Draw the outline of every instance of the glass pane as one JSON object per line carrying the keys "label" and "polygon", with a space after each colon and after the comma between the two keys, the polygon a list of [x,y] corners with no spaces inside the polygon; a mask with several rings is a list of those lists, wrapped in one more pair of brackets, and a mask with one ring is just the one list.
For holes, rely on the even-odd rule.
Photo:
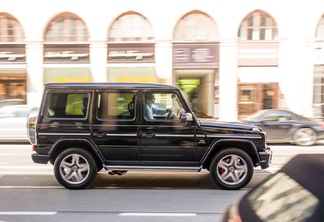
{"label": "glass pane", "polygon": [[48,100],[46,116],[49,118],[84,118],[85,116],[89,101],[89,94],[87,93],[51,93],[49,96],[49,100]]}
{"label": "glass pane", "polygon": [[318,65],[315,66],[314,83],[314,93],[313,98],[314,112],[315,117],[319,118],[323,118],[324,112],[324,66]]}
{"label": "glass pane", "polygon": [[88,31],[83,21],[80,19],[71,15],[67,15],[65,16],[61,16],[51,22],[46,31],[45,37],[45,41],[50,42],[62,41],[67,42],[83,42],[88,40]]}
{"label": "glass pane", "polygon": [[218,33],[216,25],[214,21],[208,16],[202,13],[192,13],[182,18],[178,23],[175,29],[174,35],[173,36],[176,41],[213,41],[217,40],[218,36]]}
{"label": "glass pane", "polygon": [[2,16],[0,16],[0,42],[15,42],[22,41],[24,38],[24,33],[20,24],[17,20],[8,16],[4,15]]}
{"label": "glass pane", "polygon": [[[277,36],[277,28],[273,19],[265,13],[260,11],[257,11],[253,12],[244,19],[241,24],[240,29],[240,40],[274,40]],[[243,29],[247,30],[245,31],[241,30]],[[246,36],[243,35],[244,32]]]}
{"label": "glass pane", "polygon": [[122,16],[115,21],[112,25],[109,30],[108,37],[109,41],[144,41],[155,38],[153,37],[153,31],[151,25],[146,18],[138,14],[129,14]]}
{"label": "glass pane", "polygon": [[310,192],[296,181],[287,175],[283,173],[278,173],[273,176],[263,184],[255,190],[249,194],[248,199],[253,209],[258,217],[263,221],[307,221],[308,218],[311,217],[316,208],[319,203],[319,199]]}
{"label": "glass pane", "polygon": [[136,104],[134,103],[135,99],[135,97],[134,93],[130,92],[111,92],[107,91],[99,94],[99,98],[98,107],[97,117],[100,119],[133,119],[134,115],[135,107]]}

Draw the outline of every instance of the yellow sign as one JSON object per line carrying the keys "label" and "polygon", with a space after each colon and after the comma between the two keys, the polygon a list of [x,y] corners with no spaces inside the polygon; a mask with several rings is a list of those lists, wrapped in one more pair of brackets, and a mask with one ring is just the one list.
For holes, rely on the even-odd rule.
{"label": "yellow sign", "polygon": [[89,82],[92,80],[89,78],[53,78],[53,82],[61,83],[62,82]]}

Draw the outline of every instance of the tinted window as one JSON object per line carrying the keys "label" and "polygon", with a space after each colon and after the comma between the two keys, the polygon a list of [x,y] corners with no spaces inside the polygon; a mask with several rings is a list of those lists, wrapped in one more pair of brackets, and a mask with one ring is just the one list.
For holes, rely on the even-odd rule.
{"label": "tinted window", "polygon": [[295,119],[290,113],[279,111],[272,111],[274,112],[270,112],[266,114],[265,115],[263,119],[263,120],[268,121],[286,121],[295,120]]}
{"label": "tinted window", "polygon": [[46,110],[47,111],[46,116],[50,118],[83,118],[86,116],[88,104],[89,104],[89,94],[87,93],[50,93],[48,102]]}
{"label": "tinted window", "polygon": [[103,91],[105,92],[100,92],[98,95],[98,108],[97,117],[100,119],[133,119],[134,117],[135,105],[135,97],[134,93],[130,92],[123,92]]}
{"label": "tinted window", "polygon": [[147,120],[156,120],[161,119],[166,120],[166,118],[168,114],[167,109],[171,109],[173,114],[172,117],[168,119],[179,120],[181,115],[181,114],[185,112],[184,107],[180,100],[176,94],[172,92],[168,93],[154,92],[147,91],[144,96],[145,103],[143,108],[144,110],[144,118]]}

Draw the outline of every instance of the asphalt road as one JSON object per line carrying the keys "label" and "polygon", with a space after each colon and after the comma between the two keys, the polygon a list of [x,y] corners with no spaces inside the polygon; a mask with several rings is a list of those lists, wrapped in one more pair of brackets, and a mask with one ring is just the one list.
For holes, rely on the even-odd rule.
{"label": "asphalt road", "polygon": [[54,176],[51,165],[44,165],[34,164],[30,158],[31,150],[30,145],[0,145],[0,221],[58,221],[62,222],[69,221],[76,221],[80,222],[87,221],[119,221],[123,222],[130,221],[180,221],[190,222],[195,221],[220,221],[225,210],[231,203],[239,198],[258,183],[277,170],[293,156],[299,153],[324,153],[324,144],[320,143],[312,147],[302,147],[286,145],[270,145],[274,153],[273,162],[270,168],[266,170],[256,169],[252,181],[243,189],[236,191],[227,191],[217,188],[206,171],[198,173],[194,172],[144,171],[131,171],[122,176],[115,175],[111,176],[104,171],[100,172],[90,188],[82,190],[68,190],[59,185]]}

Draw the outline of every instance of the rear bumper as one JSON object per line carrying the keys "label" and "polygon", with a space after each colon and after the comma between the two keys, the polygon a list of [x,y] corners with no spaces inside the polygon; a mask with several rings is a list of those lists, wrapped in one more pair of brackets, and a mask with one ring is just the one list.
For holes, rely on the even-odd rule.
{"label": "rear bumper", "polygon": [[42,155],[35,153],[34,152],[31,156],[34,163],[43,164],[47,164],[50,159],[50,156],[48,155]]}
{"label": "rear bumper", "polygon": [[263,170],[264,169],[265,169],[269,167],[271,163],[272,159],[272,151],[269,146],[268,148],[267,146],[267,149],[265,151],[259,152],[260,158],[259,164]]}

